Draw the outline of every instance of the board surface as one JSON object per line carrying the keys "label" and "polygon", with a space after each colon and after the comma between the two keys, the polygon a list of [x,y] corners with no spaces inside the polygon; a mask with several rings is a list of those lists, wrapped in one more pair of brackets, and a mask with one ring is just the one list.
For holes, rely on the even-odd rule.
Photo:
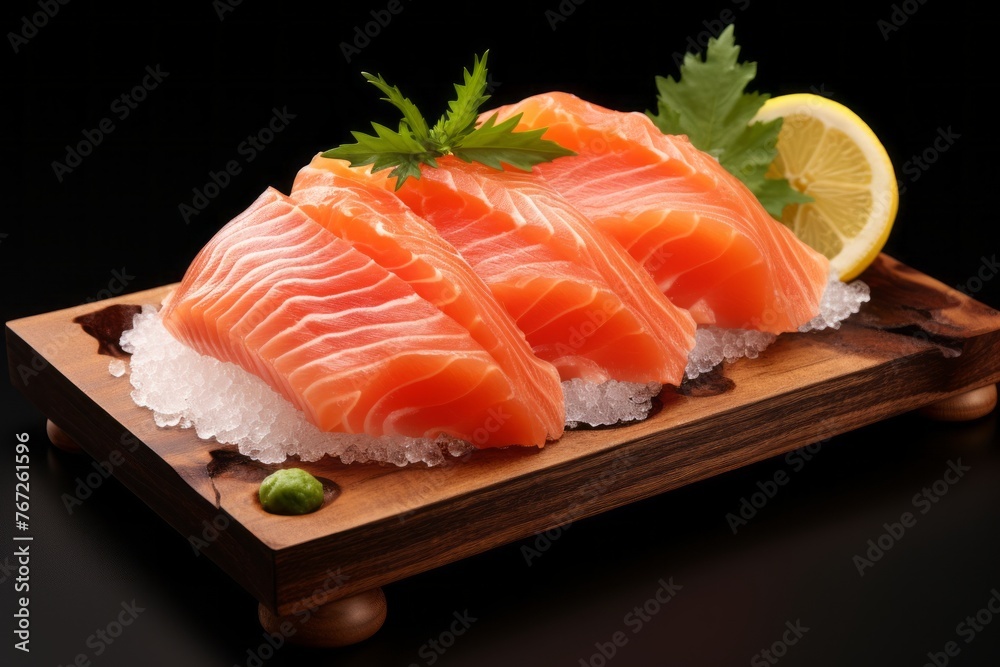
{"label": "board surface", "polygon": [[264,513],[256,498],[259,481],[272,469],[233,454],[234,449],[198,439],[192,430],[156,428],[150,412],[132,403],[128,378],[111,376],[108,355],[98,353],[98,342],[73,319],[115,304],[159,304],[169,286],[6,323],[11,381],[98,461],[106,463],[126,486],[266,606],[282,615],[366,590],[647,497],[664,492],[1000,380],[1000,313],[882,254],[861,277],[871,287],[872,300],[838,330],[782,336],[758,358],[727,365],[720,376],[678,391],[668,387],[661,396],[663,408],[645,422],[623,427],[570,432],[542,449],[480,450],[462,460],[434,468],[342,463],[332,460],[299,464],[338,489],[314,515],[283,517]]}

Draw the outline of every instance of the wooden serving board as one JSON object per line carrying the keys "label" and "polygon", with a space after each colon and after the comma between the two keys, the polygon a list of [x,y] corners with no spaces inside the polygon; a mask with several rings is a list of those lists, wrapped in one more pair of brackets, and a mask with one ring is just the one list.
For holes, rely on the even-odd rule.
{"label": "wooden serving board", "polygon": [[267,471],[249,461],[212,462],[216,443],[199,440],[191,430],[156,428],[148,411],[131,403],[128,377],[113,378],[95,340],[72,320],[115,303],[158,304],[170,286],[9,322],[7,341],[12,382],[98,461],[110,461],[116,477],[242,585],[267,608],[283,615],[363,592],[494,547],[785,452],[1000,380],[1000,313],[884,255],[861,278],[870,285],[873,299],[837,331],[784,335],[758,358],[729,364],[715,381],[662,393],[662,409],[646,421],[625,427],[570,432],[544,448],[477,451],[465,460],[435,468],[323,462],[300,465],[339,486],[341,493],[313,515],[285,517],[264,513],[256,498],[259,480]]}

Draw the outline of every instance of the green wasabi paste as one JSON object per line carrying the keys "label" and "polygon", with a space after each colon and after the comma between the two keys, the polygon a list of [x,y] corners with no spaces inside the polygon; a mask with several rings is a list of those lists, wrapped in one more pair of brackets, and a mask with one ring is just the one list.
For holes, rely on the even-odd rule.
{"label": "green wasabi paste", "polygon": [[272,514],[291,515],[307,514],[316,510],[324,503],[324,491],[322,483],[308,472],[300,468],[278,469],[262,481],[259,491],[259,499],[264,509]]}

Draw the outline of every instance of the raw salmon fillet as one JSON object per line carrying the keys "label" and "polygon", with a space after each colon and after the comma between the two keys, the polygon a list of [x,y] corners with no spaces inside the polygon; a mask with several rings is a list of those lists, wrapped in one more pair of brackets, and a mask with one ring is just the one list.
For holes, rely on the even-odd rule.
{"label": "raw salmon fillet", "polygon": [[[437,160],[438,168],[424,167],[420,179],[409,179],[395,194],[416,213],[428,221],[459,251],[513,317],[537,356],[555,364],[563,380],[580,378],[597,383],[611,379],[639,383],[680,384],[694,339],[695,323],[688,313],[669,302],[645,271],[615,242],[595,228],[573,207],[535,175],[518,171],[501,171],[446,156]],[[387,178],[387,170],[372,174],[368,168],[351,168],[346,161],[317,157],[299,174],[292,196],[308,183],[321,183],[342,175],[393,190],[396,180]]]}
{"label": "raw salmon fillet", "polygon": [[544,137],[578,153],[534,167],[559,193],[576,206],[598,227],[612,236],[651,273],[659,287],[675,304],[690,311],[698,323],[778,333],[796,330],[819,312],[820,300],[829,279],[829,260],[797,239],[789,229],[771,217],[748,188],[723,168],[714,157],[695,148],[685,136],[663,135],[643,113],[608,110],[566,93],[555,92],[534,96],[496,110],[501,121],[520,113],[519,129],[547,128]]}
{"label": "raw salmon fillet", "polygon": [[555,439],[561,436],[565,422],[565,411],[558,372],[552,365],[536,357],[516,324],[465,260],[430,224],[415,214],[393,192],[351,178],[341,177],[327,171],[313,173],[301,170],[295,180],[290,196],[302,210],[317,222],[411,286],[414,291],[468,330],[473,339],[489,352],[508,376],[520,380],[519,392],[546,426],[548,437]]}
{"label": "raw salmon fillet", "polygon": [[[498,361],[464,326],[416,293],[406,282],[316,222],[279,191],[269,188],[245,211],[221,229],[197,255],[177,289],[169,296],[160,312],[165,326],[176,338],[201,353],[236,364],[258,376],[305,413],[307,419],[324,431],[434,438],[441,434],[463,439],[479,446],[540,445],[561,432],[562,420],[539,392],[552,390],[561,409],[560,385],[544,386],[529,375],[509,372],[510,363]],[[493,324],[485,317],[483,327]]]}

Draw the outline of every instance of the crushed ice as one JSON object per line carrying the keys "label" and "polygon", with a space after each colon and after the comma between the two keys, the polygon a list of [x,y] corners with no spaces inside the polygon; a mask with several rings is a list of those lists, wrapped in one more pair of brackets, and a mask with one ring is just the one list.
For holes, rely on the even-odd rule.
{"label": "crushed ice", "polygon": [[[690,352],[685,373],[692,380],[723,362],[730,363],[740,358],[755,358],[777,338],[774,334],[752,330],[730,329],[709,326],[697,329],[695,348]],[[868,286],[859,279],[847,284],[831,276],[821,299],[819,314],[799,328],[799,332],[818,331],[827,328],[839,328],[841,323],[851,315],[858,312],[862,304],[870,300],[870,291]]]}
{"label": "crushed ice", "polygon": [[[134,319],[133,329],[122,333],[121,348],[132,355],[130,364],[118,359],[110,361],[108,371],[119,378],[130,369],[131,395],[136,404],[151,409],[158,427],[194,428],[199,438],[236,445],[241,453],[265,463],[280,463],[292,455],[304,461],[315,461],[326,455],[339,458],[345,463],[382,462],[403,466],[420,462],[432,467],[466,455],[476,448],[470,443],[452,438],[371,437],[366,435],[323,432],[307,421],[303,413],[270,388],[264,381],[236,366],[200,354],[173,338],[164,328],[155,308],[147,305]],[[646,419],[662,386],[611,381],[599,385],[576,379],[562,383],[568,429],[584,424],[600,426]],[[695,347],[689,356],[686,375],[692,379],[722,363],[745,357],[755,358],[775,340],[775,335],[757,331],[706,327],[697,330]],[[870,299],[868,286],[859,280],[846,284],[832,278],[821,300],[820,314],[800,328],[801,332],[835,328]]]}
{"label": "crushed ice", "polygon": [[657,383],[642,384],[616,381],[612,380],[599,384],[588,382],[578,378],[562,382],[566,412],[566,426],[571,429],[585,423],[591,426],[609,425],[645,419],[652,408],[652,399],[660,393],[661,385]]}
{"label": "crushed ice", "polygon": [[844,283],[832,277],[821,299],[819,314],[811,320],[799,328],[800,332],[816,331],[828,328],[839,328],[841,322],[859,311],[862,304],[870,300],[870,290],[867,284],[860,280],[856,280],[850,283]]}
{"label": "crushed ice", "polygon": [[[193,428],[199,437],[237,446],[240,453],[265,463],[279,463],[294,454],[304,461],[315,461],[326,455],[340,458],[344,463],[383,462],[403,466],[419,462],[431,466],[442,464],[450,457],[461,458],[475,449],[473,444],[453,438],[372,437],[367,435],[323,432],[306,420],[304,414],[257,377],[234,365],[200,354],[173,338],[151,305],[134,317],[133,328],[122,334],[121,348],[131,354],[131,397],[137,405],[153,410],[154,422],[161,427]],[[660,384],[640,384],[611,381],[598,385],[577,380],[563,383],[568,428],[584,424],[599,426],[644,419],[652,408],[652,398],[659,394]]]}
{"label": "crushed ice", "polygon": [[730,363],[743,357],[755,358],[777,338],[774,334],[754,330],[728,329],[711,326],[697,328],[695,336],[696,344],[689,354],[685,375],[690,379],[697,378],[700,374],[708,372],[724,361]]}
{"label": "crushed ice", "polygon": [[294,454],[304,461],[315,461],[326,455],[340,458],[344,462],[387,462],[400,466],[421,462],[431,466],[442,464],[450,457],[462,457],[475,447],[469,443],[446,437],[435,438],[373,437],[364,435],[322,432],[306,420],[304,414],[269,387],[264,381],[236,366],[198,353],[177,340],[165,329],[153,306],[146,306],[134,319],[133,329],[122,333],[121,347],[132,355],[130,381],[133,387],[131,395],[136,404],[153,410],[155,423],[162,427],[194,428],[199,438],[237,445],[239,452],[265,463],[280,463]]}

